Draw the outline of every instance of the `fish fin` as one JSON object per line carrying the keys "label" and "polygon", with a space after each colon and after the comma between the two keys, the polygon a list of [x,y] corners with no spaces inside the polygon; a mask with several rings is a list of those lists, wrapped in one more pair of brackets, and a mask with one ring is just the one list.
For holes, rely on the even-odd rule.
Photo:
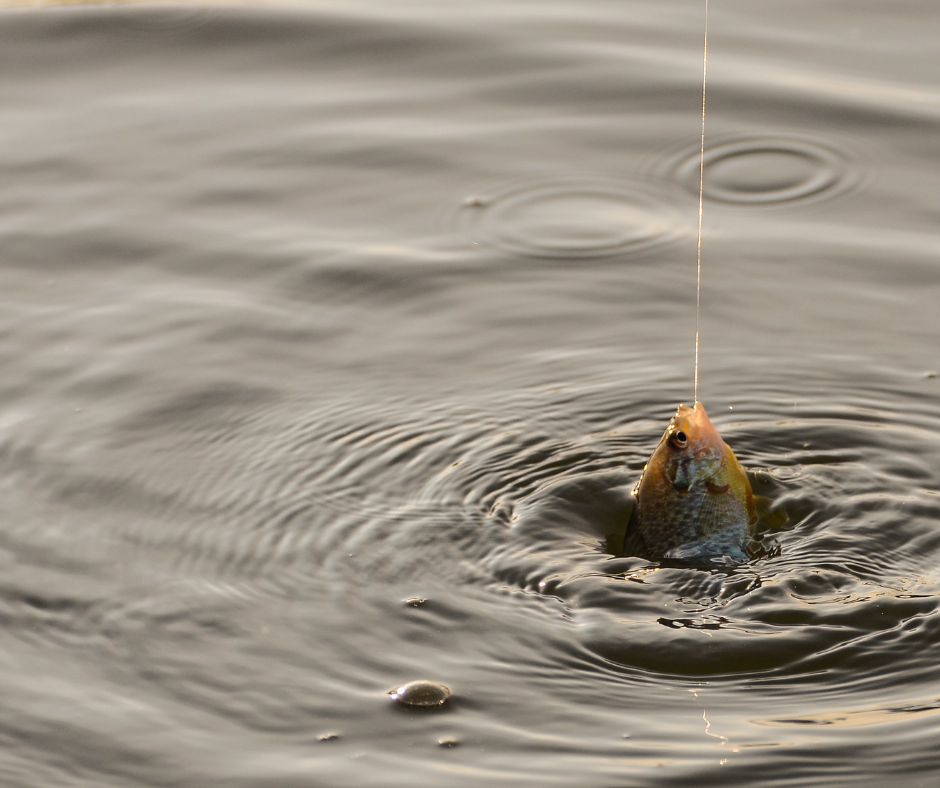
{"label": "fish fin", "polygon": [[740,544],[729,543],[725,539],[712,537],[684,543],[668,550],[664,556],[664,562],[695,566],[733,566],[748,561],[748,555]]}
{"label": "fish fin", "polygon": [[[607,525],[605,536],[606,547],[608,553],[617,557],[624,557],[622,551],[625,539],[625,534],[631,523],[636,506],[635,496],[629,494],[616,499],[617,507],[616,513],[611,509],[611,521]],[[608,530],[612,524],[615,530]]]}
{"label": "fish fin", "polygon": [[756,510],[757,518],[771,530],[784,530],[790,523],[790,519],[788,514],[783,507],[774,509],[774,500],[763,496],[755,495],[754,500]]}
{"label": "fish fin", "polygon": [[622,550],[622,556],[627,557],[631,556],[648,559],[648,551],[637,526],[637,515],[638,507],[634,506],[627,524],[626,530],[624,536]]}
{"label": "fish fin", "polygon": [[772,536],[764,534],[761,538],[750,538],[745,545],[745,550],[751,559],[768,558],[773,558],[779,556],[782,550],[782,546],[778,540]]}

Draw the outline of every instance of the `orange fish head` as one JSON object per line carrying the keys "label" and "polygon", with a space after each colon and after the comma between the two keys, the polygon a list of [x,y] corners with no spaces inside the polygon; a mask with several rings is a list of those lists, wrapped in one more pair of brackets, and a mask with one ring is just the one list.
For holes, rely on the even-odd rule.
{"label": "orange fish head", "polygon": [[716,477],[721,469],[729,450],[707,415],[701,403],[696,402],[694,408],[681,404],[669,424],[660,443],[651,459],[651,464],[657,465],[677,492],[686,493],[694,486]]}

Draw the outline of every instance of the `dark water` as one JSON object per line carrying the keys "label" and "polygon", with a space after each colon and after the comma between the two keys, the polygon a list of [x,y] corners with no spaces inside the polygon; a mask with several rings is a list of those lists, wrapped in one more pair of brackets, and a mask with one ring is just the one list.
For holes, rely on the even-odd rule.
{"label": "dark water", "polygon": [[[611,554],[634,481],[677,403],[691,398],[702,12],[701,2],[347,2],[282,5],[95,5],[0,10],[0,666],[0,784],[12,786],[355,786],[935,785],[940,769],[940,326],[940,60],[936,43],[940,6],[926,2],[715,2],[711,6],[700,398],[756,483],[792,521],[767,539],[771,555],[729,572],[657,567]],[[417,678],[446,683],[454,695],[436,711],[397,708],[385,692]]]}

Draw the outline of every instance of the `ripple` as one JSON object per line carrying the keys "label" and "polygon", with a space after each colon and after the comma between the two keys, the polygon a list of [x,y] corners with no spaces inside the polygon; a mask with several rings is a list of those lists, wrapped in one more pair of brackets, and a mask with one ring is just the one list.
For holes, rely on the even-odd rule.
{"label": "ripple", "polygon": [[[659,433],[652,429],[644,444],[638,430],[628,425],[580,440],[537,438],[531,430],[519,431],[530,439],[506,455],[504,445],[458,467],[485,467],[490,485],[464,477],[460,485],[491,519],[507,506],[506,529],[478,559],[498,590],[510,587],[559,602],[585,649],[625,668],[674,675],[770,674],[809,677],[824,671],[833,680],[849,679],[854,669],[885,670],[893,676],[924,668],[917,658],[883,667],[879,660],[902,644],[931,638],[939,617],[932,572],[940,507],[924,489],[933,489],[935,476],[925,477],[940,449],[939,425],[922,413],[915,421],[888,408],[861,413],[843,403],[782,422],[772,408],[751,421],[723,426],[723,433],[755,476],[758,494],[771,496],[789,513],[789,525],[768,535],[776,547],[739,570],[705,572],[692,569],[646,566],[638,560],[618,557],[610,548],[629,516],[628,492],[635,477],[625,469],[649,454]],[[780,479],[772,472],[780,467],[801,470]],[[641,426],[649,414],[634,411],[630,420]],[[708,637],[708,650],[701,649],[701,637]],[[814,449],[804,448],[812,435]]]}
{"label": "ripple", "polygon": [[[808,138],[759,136],[733,139],[708,145],[705,152],[704,194],[707,199],[725,203],[752,206],[789,204],[832,198],[854,186],[858,179],[858,164],[833,148]],[[700,171],[700,149],[687,149],[666,163],[666,174],[694,194],[698,195]]]}
{"label": "ripple", "polygon": [[[57,486],[93,491],[92,503],[121,489],[126,505],[199,515],[175,518],[156,527],[141,517],[122,532],[136,544],[171,549],[173,566],[197,568],[204,602],[195,618],[189,588],[163,605],[119,614],[105,632],[118,632],[142,665],[161,666],[154,680],[176,693],[192,690],[175,678],[176,657],[153,646],[169,639],[209,641],[223,653],[228,643],[255,642],[250,620],[232,631],[220,629],[242,607],[265,607],[267,598],[295,598],[313,586],[348,595],[364,578],[388,591],[380,619],[394,618],[390,636],[412,644],[433,636],[469,640],[475,617],[445,601],[440,589],[456,589],[505,616],[534,604],[544,611],[531,633],[542,657],[599,659],[622,670],[672,676],[827,676],[835,683],[858,673],[905,680],[922,674],[930,652],[913,646],[938,641],[940,610],[936,576],[940,514],[940,414],[929,395],[911,390],[909,378],[869,374],[864,394],[856,392],[855,368],[795,375],[826,394],[802,403],[798,414],[782,411],[768,391],[785,391],[797,366],[764,373],[753,389],[738,388],[742,406],[715,423],[753,476],[756,494],[771,498],[789,515],[786,527],[768,527],[765,556],[730,572],[661,567],[616,555],[630,511],[630,491],[672,408],[648,393],[643,360],[573,388],[533,388],[510,395],[481,391],[450,402],[324,400],[316,406],[235,399],[258,413],[255,419],[208,421],[226,439],[206,441],[206,431],[186,429],[190,413],[169,433],[145,417],[129,420],[136,438],[151,430],[174,444],[172,468],[154,451],[155,466],[140,466],[139,440],[129,448],[138,467],[131,487],[97,484],[85,471],[56,472]],[[260,725],[275,725],[268,702],[253,705],[250,715]],[[204,692],[200,702],[224,709],[227,701]],[[179,456],[197,457],[201,473],[179,464]],[[399,667],[388,666],[389,684],[402,678]],[[307,718],[297,715],[283,724],[302,726]],[[905,653],[903,660],[884,661],[890,653]],[[28,622],[48,615],[29,611]]]}
{"label": "ripple", "polygon": [[470,196],[464,202],[459,216],[474,241],[522,256],[554,259],[595,258],[644,252],[684,238],[688,231],[663,196],[650,189],[647,185],[613,180],[561,179],[518,185],[489,196]]}
{"label": "ripple", "polygon": [[201,27],[209,23],[211,19],[208,8],[188,2],[148,2],[133,0],[126,0],[116,3],[87,3],[93,8],[101,9],[108,17],[114,29],[122,33],[146,37],[169,37]]}

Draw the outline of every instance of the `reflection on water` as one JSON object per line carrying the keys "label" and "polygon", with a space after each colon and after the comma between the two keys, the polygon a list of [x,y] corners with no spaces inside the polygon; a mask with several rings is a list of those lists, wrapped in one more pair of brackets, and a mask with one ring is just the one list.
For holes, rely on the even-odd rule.
{"label": "reflection on water", "polygon": [[0,469],[0,634],[3,776],[10,785],[573,785],[814,783],[931,785],[937,770],[940,619],[940,409],[938,403],[937,134],[934,7],[925,3],[835,5],[722,3],[711,16],[700,398],[771,508],[762,522],[755,559],[740,567],[700,571],[618,555],[635,482],[677,403],[691,397],[701,24],[699,2],[346,3],[15,6],[0,11],[0,261]]}

